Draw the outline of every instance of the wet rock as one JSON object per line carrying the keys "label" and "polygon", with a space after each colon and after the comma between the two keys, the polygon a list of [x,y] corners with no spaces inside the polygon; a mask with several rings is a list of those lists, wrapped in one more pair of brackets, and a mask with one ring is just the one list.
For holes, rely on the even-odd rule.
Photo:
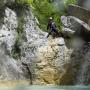
{"label": "wet rock", "polygon": [[55,39],[51,39],[47,42],[46,43],[46,44],[40,47],[38,47],[37,52],[37,57],[36,66],[35,70],[36,68],[36,74],[35,72],[36,76],[36,79],[34,83],[37,84],[61,84],[59,83],[61,79],[60,78],[62,75],[63,77],[64,70],[63,66],[64,64],[69,62],[69,61],[68,57],[67,59],[63,57],[66,57],[67,50],[65,46],[65,43],[63,38],[57,38]]}
{"label": "wet rock", "polygon": [[[60,78],[60,85],[70,85],[74,83],[75,78],[75,74],[72,67],[70,66],[72,66],[71,63],[68,63],[64,65],[65,70],[63,74]],[[68,79],[68,77],[69,77],[69,78]]]}

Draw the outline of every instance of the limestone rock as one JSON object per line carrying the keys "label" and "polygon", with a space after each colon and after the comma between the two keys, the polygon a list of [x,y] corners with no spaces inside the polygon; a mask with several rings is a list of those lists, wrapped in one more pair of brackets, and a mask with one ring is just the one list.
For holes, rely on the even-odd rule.
{"label": "limestone rock", "polygon": [[65,27],[69,28],[74,31],[78,31],[82,29],[87,30],[85,31],[90,31],[90,26],[88,24],[77,18],[72,16],[69,16],[65,17],[67,16],[62,16],[61,19],[62,22]]}
{"label": "limestone rock", "polygon": [[5,47],[1,47],[0,45],[0,80],[18,80],[25,79],[23,75],[23,73],[21,69],[20,68],[19,66],[18,68],[17,62],[12,58],[11,58],[6,54]]}
{"label": "limestone rock", "polygon": [[[86,23],[81,20],[75,17],[72,16],[67,16],[67,17],[66,16],[63,16],[61,17],[61,20],[65,28],[63,30],[65,32],[65,29],[68,30],[69,36],[71,34],[72,36],[73,34],[77,35],[77,36],[82,37],[84,40],[89,41],[90,39],[89,39],[89,36],[90,36],[90,26]],[[73,31],[71,32],[71,31]],[[67,28],[67,29],[66,28]],[[71,29],[71,30],[70,29]],[[73,33],[74,32],[74,33]],[[67,34],[67,33],[66,34]]]}
{"label": "limestone rock", "polygon": [[[60,77],[63,76],[64,70],[63,66],[65,65],[63,64],[69,63],[69,56],[71,52],[72,54],[72,52],[71,50],[69,54],[67,54],[68,52],[68,50],[66,46],[65,47],[65,42],[63,38],[54,38],[56,39],[51,38],[47,38],[47,33],[43,32],[38,28],[37,24],[33,21],[32,22],[33,18],[34,18],[32,13],[31,12],[31,17],[29,16],[25,17],[25,19],[27,22],[25,25],[25,29],[27,37],[27,40],[29,40],[25,43],[23,45],[22,53],[26,54],[23,56],[22,57],[21,61],[27,63],[29,66],[31,72],[32,78],[32,80],[33,84],[37,84],[39,85],[46,84],[44,85],[49,84],[61,84],[59,83],[60,81]],[[28,18],[30,17],[30,19]]]}
{"label": "limestone rock", "polygon": [[[55,78],[59,79],[57,78],[59,77],[56,77],[58,73],[55,71],[55,69],[48,67],[44,68],[42,69],[44,70],[38,71],[37,72],[37,76],[38,74],[37,79],[37,80],[41,82],[41,83],[50,84],[56,84]],[[34,82],[37,83],[38,85],[38,82]]]}
{"label": "limestone rock", "polygon": [[[63,38],[57,38],[55,39],[51,39],[50,41],[46,42],[46,44],[40,47],[39,46],[37,52],[37,56],[36,69],[35,67],[36,71],[36,80],[34,81],[38,81],[35,83],[35,82],[33,83],[37,84],[39,83],[37,82],[42,82],[39,84],[60,84],[60,77],[63,76],[64,71],[65,69],[63,68],[64,64],[69,62],[69,59],[67,58],[63,58],[66,57],[67,50],[65,46],[65,41],[64,43]],[[60,43],[59,41],[60,39]]]}
{"label": "limestone rock", "polygon": [[[1,45],[0,54],[0,63],[1,61],[0,70],[0,80],[16,80],[21,79],[27,80],[25,79],[31,80],[31,83],[34,84],[60,84],[60,77],[63,77],[63,74],[65,70],[64,65],[65,64],[71,62],[69,61],[70,56],[69,56],[72,52],[71,50],[69,54],[68,53],[68,49],[65,45],[65,42],[63,38],[54,38],[56,39],[51,38],[47,38],[47,33],[42,31],[38,26],[37,23],[39,23],[37,19],[34,16],[31,9],[28,12],[26,9],[26,15],[25,13],[24,19],[26,23],[24,23],[24,30],[26,34],[27,41],[23,42],[25,41],[22,42],[21,55],[21,60],[16,60],[12,58],[14,57],[9,56],[11,52],[13,46],[14,46],[16,38],[17,33],[18,21],[17,17],[16,12],[10,9],[11,8],[6,8],[5,11],[4,21],[2,25],[0,25],[0,32],[1,30],[0,37],[0,47]],[[10,5],[13,1],[10,0]],[[6,2],[7,4],[7,1]]]}
{"label": "limestone rock", "polygon": [[24,77],[22,69],[21,69],[19,65],[18,67],[19,62],[18,64],[17,61],[10,56],[11,51],[13,46],[14,46],[16,38],[17,30],[16,30],[18,26],[17,16],[15,12],[9,8],[7,7],[5,10],[5,16],[3,16],[4,18],[4,22],[0,27],[0,80],[14,80],[25,79],[25,77]]}
{"label": "limestone rock", "polygon": [[4,23],[1,27],[1,28],[0,32],[1,30],[0,37],[0,44],[5,43],[6,43],[7,47],[7,49],[10,53],[12,49],[12,47],[15,43],[16,37],[16,33],[17,35],[16,29],[18,26],[17,18],[16,13],[11,10],[12,9],[6,8],[5,10],[5,14],[6,16],[4,18]]}
{"label": "limestone rock", "polygon": [[71,38],[75,33],[76,32],[68,28],[63,27],[62,29],[63,31],[62,32],[64,37],[70,37]]}

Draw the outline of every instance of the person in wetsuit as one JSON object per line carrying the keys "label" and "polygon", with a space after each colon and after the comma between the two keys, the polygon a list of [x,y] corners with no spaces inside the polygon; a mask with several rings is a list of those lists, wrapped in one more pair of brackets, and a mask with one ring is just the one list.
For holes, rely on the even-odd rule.
{"label": "person in wetsuit", "polygon": [[47,30],[49,29],[50,30],[48,36],[47,37],[48,39],[49,35],[52,35],[50,34],[55,33],[55,35],[58,35],[58,30],[56,25],[51,16],[48,21]]}

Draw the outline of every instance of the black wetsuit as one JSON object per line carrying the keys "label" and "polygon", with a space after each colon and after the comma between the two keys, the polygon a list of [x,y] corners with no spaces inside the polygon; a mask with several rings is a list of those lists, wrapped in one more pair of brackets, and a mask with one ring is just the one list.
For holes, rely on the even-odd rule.
{"label": "black wetsuit", "polygon": [[50,31],[47,37],[49,37],[49,35],[53,32],[57,34],[58,34],[58,32],[57,28],[55,24],[55,21],[54,23],[51,19],[48,23],[47,28],[47,30],[50,29]]}

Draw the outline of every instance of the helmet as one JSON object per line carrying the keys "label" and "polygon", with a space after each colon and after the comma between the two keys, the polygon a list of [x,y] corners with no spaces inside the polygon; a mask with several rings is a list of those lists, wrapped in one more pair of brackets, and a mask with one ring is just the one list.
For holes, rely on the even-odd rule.
{"label": "helmet", "polygon": [[48,18],[51,20],[54,18],[50,17]]}

